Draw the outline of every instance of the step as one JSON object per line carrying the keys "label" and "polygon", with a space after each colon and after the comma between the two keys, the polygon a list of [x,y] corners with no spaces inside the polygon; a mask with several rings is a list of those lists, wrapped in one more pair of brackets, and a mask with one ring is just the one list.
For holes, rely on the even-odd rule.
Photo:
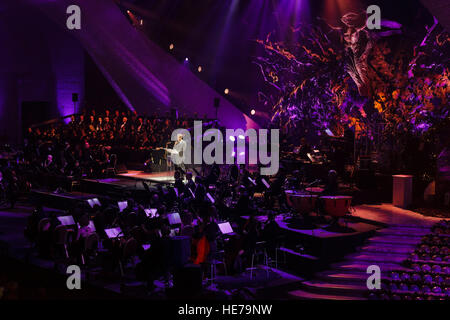
{"label": "step", "polygon": [[390,236],[390,235],[386,236],[380,235],[382,236],[377,236],[367,239],[368,244],[378,243],[382,243],[408,245],[416,245],[420,243],[421,237],[410,237],[406,236],[406,237],[394,236]]}
{"label": "step", "polygon": [[378,265],[382,273],[391,271],[395,270],[404,271],[410,271],[413,269],[406,268],[399,264],[395,263],[377,263],[379,264],[374,263],[361,261],[359,262],[350,262],[343,262],[337,263],[332,265],[331,268],[335,270],[351,272],[356,271],[362,272],[366,272],[368,266],[373,265]]}
{"label": "step", "polygon": [[336,295],[322,294],[314,293],[302,290],[299,290],[301,289],[289,292],[289,295],[291,295],[295,297],[300,299],[311,300],[367,300],[366,298],[360,297],[349,296],[341,295]]}
{"label": "step", "polygon": [[378,243],[380,244],[374,244],[363,246],[357,249],[362,253],[367,253],[371,252],[376,253],[390,253],[403,254],[406,256],[412,252],[413,252],[416,246],[414,245],[400,245],[384,244]]}
{"label": "step", "polygon": [[358,253],[346,256],[345,258],[347,261],[356,262],[362,261],[373,262],[374,264],[379,263],[383,263],[387,262],[392,263],[396,263],[400,264],[409,256],[405,254],[389,253],[377,253],[365,252],[361,252],[359,253]]}
{"label": "step", "polygon": [[[344,270],[335,269],[331,270],[328,270],[316,273],[317,278],[322,278],[326,277],[335,278],[343,278],[347,277],[352,278],[356,280],[361,279],[367,279],[368,275],[366,271],[367,270]],[[389,273],[381,271],[381,275],[384,277],[387,277]]]}
{"label": "step", "polygon": [[318,261],[319,259],[318,257],[302,253],[297,252],[291,249],[283,247],[279,248],[281,249],[277,249],[282,253],[280,254],[288,253],[286,254],[291,254],[298,257],[308,260],[314,261]]}
{"label": "step", "polygon": [[300,284],[301,289],[310,292],[325,294],[339,295],[350,296],[362,297],[368,290],[366,285],[361,283],[357,281],[348,283],[337,283],[322,281],[319,279],[315,280],[305,281]]}
{"label": "step", "polygon": [[416,237],[420,237],[420,238],[430,233],[430,232],[431,231],[422,229],[404,228],[383,228],[385,229],[380,229],[376,231],[376,234],[384,235],[403,236]]}
{"label": "step", "polygon": [[332,271],[325,271],[327,272],[323,272],[316,274],[316,278],[321,280],[325,282],[336,283],[357,283],[362,285],[365,284],[369,275],[367,273],[357,272]]}
{"label": "step", "polygon": [[[345,284],[353,284],[366,285],[367,280],[370,275],[364,272],[357,272],[335,271],[326,271],[328,272],[323,272],[316,274],[316,279],[326,282],[332,283]],[[389,272],[381,272],[381,280],[386,281],[392,280]]]}
{"label": "step", "polygon": [[397,224],[393,223],[389,223],[386,228],[389,229],[406,229],[425,230],[430,230],[430,227],[425,225],[416,224],[412,225]]}
{"label": "step", "polygon": [[414,229],[430,230],[430,228],[429,226],[417,225],[407,225],[401,224],[389,223],[389,228],[407,229],[411,228]]}

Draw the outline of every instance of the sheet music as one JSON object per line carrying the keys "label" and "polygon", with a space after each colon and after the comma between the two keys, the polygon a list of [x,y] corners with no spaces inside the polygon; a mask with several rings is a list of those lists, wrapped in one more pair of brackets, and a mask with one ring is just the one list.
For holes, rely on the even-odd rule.
{"label": "sheet music", "polygon": [[128,207],[128,202],[126,201],[121,201],[123,202],[118,202],[119,211],[122,212]]}
{"label": "sheet music", "polygon": [[260,179],[262,180],[262,182],[266,187],[267,188],[268,188],[269,190],[270,186],[264,178]]}
{"label": "sheet music", "polygon": [[156,217],[157,209],[155,208],[152,208],[148,209],[144,209],[145,213],[146,213],[147,217],[154,218],[152,217]]}
{"label": "sheet music", "polygon": [[56,218],[61,222],[62,225],[75,225],[75,222],[72,216],[60,216]]}
{"label": "sheet music", "polygon": [[215,202],[214,198],[212,197],[210,193],[208,193],[206,194],[210,201],[214,204]]}
{"label": "sheet music", "polygon": [[248,177],[248,179],[252,184],[256,186],[256,182],[250,177]]}

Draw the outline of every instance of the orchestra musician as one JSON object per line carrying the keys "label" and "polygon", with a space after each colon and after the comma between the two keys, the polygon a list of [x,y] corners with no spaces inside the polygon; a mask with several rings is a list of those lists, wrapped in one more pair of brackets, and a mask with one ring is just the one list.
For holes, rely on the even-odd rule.
{"label": "orchestra musician", "polygon": [[304,136],[300,141],[300,145],[298,148],[298,153],[301,158],[301,159],[306,160],[308,159],[308,153],[311,153],[311,148],[307,142],[306,138]]}

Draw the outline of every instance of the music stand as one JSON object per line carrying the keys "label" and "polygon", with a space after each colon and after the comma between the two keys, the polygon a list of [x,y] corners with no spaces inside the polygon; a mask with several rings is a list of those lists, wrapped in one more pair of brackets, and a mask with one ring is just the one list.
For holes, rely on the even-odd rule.
{"label": "music stand", "polygon": [[61,222],[62,225],[67,226],[75,225],[75,222],[72,216],[60,216],[56,218]]}
{"label": "music stand", "polygon": [[116,227],[118,228],[114,228],[106,229],[104,230],[109,239],[112,239],[119,238],[119,235],[122,234],[122,231],[120,227]]}
{"label": "music stand", "polygon": [[119,211],[122,212],[128,207],[128,202],[126,201],[119,201],[118,203]]}
{"label": "music stand", "polygon": [[230,234],[234,232],[230,223],[229,222],[226,222],[218,224],[218,226],[222,234],[225,235]]}
{"label": "music stand", "polygon": [[215,202],[215,200],[214,199],[208,191],[206,194],[208,198],[211,202],[213,205]]}
{"label": "music stand", "polygon": [[101,206],[101,204],[99,200],[97,199],[99,198],[94,198],[92,199],[88,199],[87,201],[91,208],[94,208],[95,205]]}
{"label": "music stand", "polygon": [[152,208],[148,209],[144,209],[145,213],[146,213],[147,217],[153,218],[156,217],[157,211],[157,209],[155,208]]}
{"label": "music stand", "polygon": [[167,215],[169,222],[170,225],[177,225],[181,224],[181,219],[179,213],[171,213]]}

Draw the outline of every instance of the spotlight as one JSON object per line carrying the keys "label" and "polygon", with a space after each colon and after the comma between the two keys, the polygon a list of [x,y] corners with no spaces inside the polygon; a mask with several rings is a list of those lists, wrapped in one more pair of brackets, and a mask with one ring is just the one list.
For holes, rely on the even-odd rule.
{"label": "spotlight", "polygon": [[233,136],[228,137],[230,138],[230,140],[234,142],[235,141],[235,137]]}
{"label": "spotlight", "polygon": [[130,14],[130,10],[127,10],[127,13]]}
{"label": "spotlight", "polygon": [[242,135],[237,136],[239,137],[239,139],[243,140],[246,138],[244,137],[246,136]]}
{"label": "spotlight", "polygon": [[251,111],[251,115],[255,115],[256,113],[256,112],[253,108]]}
{"label": "spotlight", "polygon": [[197,69],[199,73],[202,72],[202,66],[198,66],[198,69]]}
{"label": "spotlight", "polygon": [[174,48],[174,44],[170,44],[169,46],[169,50],[173,50]]}
{"label": "spotlight", "polygon": [[142,27],[143,23],[143,19],[140,20],[140,24]]}
{"label": "spotlight", "polygon": [[229,94],[229,90],[227,87],[224,91],[224,92],[227,96]]}
{"label": "spotlight", "polygon": [[189,61],[188,57],[186,57],[185,60],[186,62]]}

